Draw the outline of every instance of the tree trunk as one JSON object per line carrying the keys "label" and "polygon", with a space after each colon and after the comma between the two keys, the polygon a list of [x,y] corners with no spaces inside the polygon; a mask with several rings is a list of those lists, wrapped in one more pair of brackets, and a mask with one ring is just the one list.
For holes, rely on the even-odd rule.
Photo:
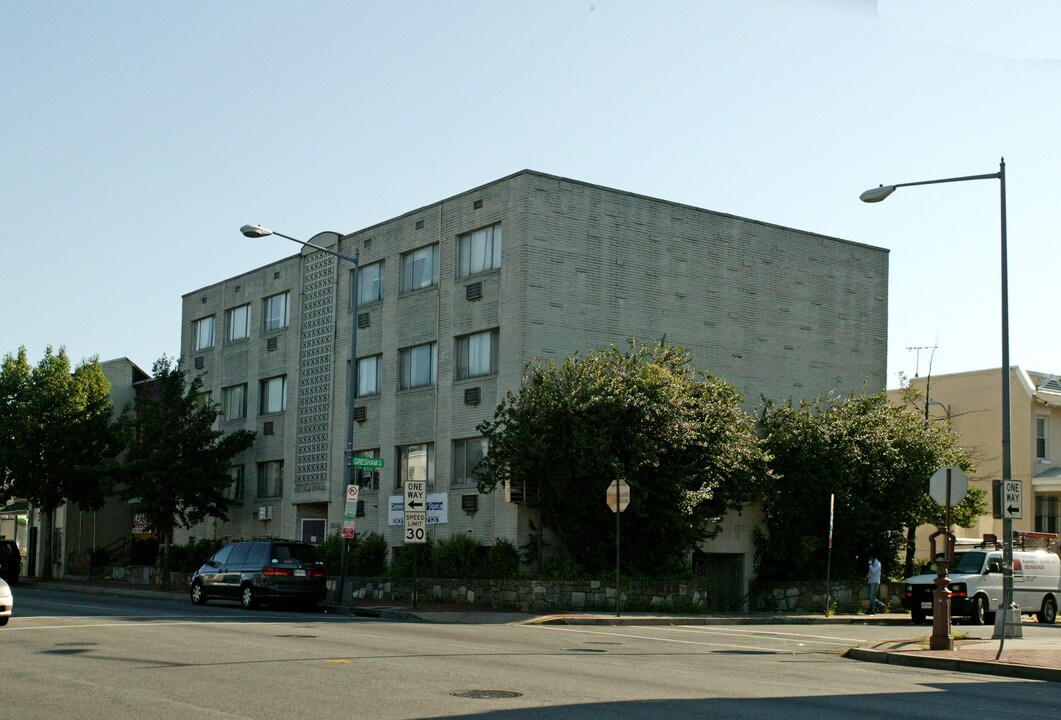
{"label": "tree trunk", "polygon": [[55,507],[48,509],[42,508],[40,513],[41,515],[41,530],[38,536],[38,542],[40,553],[42,560],[42,566],[41,579],[52,579],[53,575],[53,570],[52,565],[53,559],[52,546],[53,548],[54,519]]}
{"label": "tree trunk", "polygon": [[172,535],[172,530],[167,530],[160,546],[160,553],[162,565],[160,574],[161,582],[161,588],[167,590],[171,589],[170,588],[169,558]]}
{"label": "tree trunk", "polygon": [[915,574],[913,570],[916,540],[915,536],[917,527],[916,525],[911,525],[907,527],[906,550],[904,569],[904,578],[912,577]]}

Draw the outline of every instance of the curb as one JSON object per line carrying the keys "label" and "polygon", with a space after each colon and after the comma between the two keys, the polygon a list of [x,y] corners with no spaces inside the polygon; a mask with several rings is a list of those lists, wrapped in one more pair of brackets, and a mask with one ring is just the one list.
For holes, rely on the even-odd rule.
{"label": "curb", "polygon": [[720,625],[861,625],[909,625],[910,621],[905,617],[890,618],[818,617],[799,616],[793,617],[772,616],[764,617],[728,617],[724,616],[692,617],[687,616],[675,617],[612,617],[565,615],[549,615],[529,620],[526,624],[556,625],[613,626],[661,626],[682,625],[701,626]]}
{"label": "curb", "polygon": [[1000,662],[967,660],[871,650],[863,648],[851,648],[842,654],[843,657],[855,660],[901,666],[991,675],[1021,679],[1054,682],[1061,682],[1061,669],[1039,666],[1010,664]]}

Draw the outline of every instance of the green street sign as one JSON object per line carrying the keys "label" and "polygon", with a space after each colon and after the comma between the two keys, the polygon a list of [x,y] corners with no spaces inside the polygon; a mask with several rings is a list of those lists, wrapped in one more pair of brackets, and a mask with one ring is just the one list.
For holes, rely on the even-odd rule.
{"label": "green street sign", "polygon": [[384,467],[384,460],[380,458],[364,457],[356,456],[352,458],[352,467],[371,468],[379,469]]}

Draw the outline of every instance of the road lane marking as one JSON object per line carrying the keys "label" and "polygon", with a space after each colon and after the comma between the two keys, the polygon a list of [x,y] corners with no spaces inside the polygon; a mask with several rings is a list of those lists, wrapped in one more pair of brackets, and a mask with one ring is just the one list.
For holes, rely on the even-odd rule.
{"label": "road lane marking", "polygon": [[658,642],[714,647],[719,647],[761,651],[779,654],[790,654],[786,651],[774,648],[742,644],[704,642],[671,638],[664,638],[623,633],[605,632],[556,626],[542,625],[517,627],[531,627],[549,630],[612,637],[620,637]]}
{"label": "road lane marking", "polygon": [[835,647],[843,645],[858,644],[865,641],[860,640],[843,638],[834,638],[827,640],[816,640],[810,638],[823,637],[810,635],[805,636],[794,633],[775,634],[767,632],[750,632],[745,634],[739,632],[684,626],[658,626],[659,628],[672,631],[699,634],[712,634],[733,637],[758,637],[762,639],[768,639],[786,643],[794,643],[820,645]]}

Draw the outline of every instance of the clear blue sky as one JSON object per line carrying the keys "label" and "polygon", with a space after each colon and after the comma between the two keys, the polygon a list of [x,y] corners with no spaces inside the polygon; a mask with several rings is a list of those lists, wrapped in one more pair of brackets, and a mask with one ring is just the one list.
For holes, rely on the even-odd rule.
{"label": "clear blue sky", "polygon": [[524,168],[528,168],[890,249],[889,387],[915,372],[915,355],[905,347],[937,345],[934,373],[999,367],[999,188],[995,180],[899,190],[879,206],[858,202],[860,192],[875,185],[996,172],[1004,154],[1008,172],[1012,361],[1036,370],[1061,373],[1061,338],[1055,318],[1061,111],[1061,2],[969,0],[700,0],[647,2],[620,0],[167,3],[0,0],[0,131],[4,146],[0,187],[0,354],[25,345],[36,362],[47,344],[66,345],[71,356],[128,357],[146,369],[162,354],[179,354],[181,294],[297,252],[283,239],[247,240],[237,230],[253,222],[305,239],[322,230],[353,231]]}

